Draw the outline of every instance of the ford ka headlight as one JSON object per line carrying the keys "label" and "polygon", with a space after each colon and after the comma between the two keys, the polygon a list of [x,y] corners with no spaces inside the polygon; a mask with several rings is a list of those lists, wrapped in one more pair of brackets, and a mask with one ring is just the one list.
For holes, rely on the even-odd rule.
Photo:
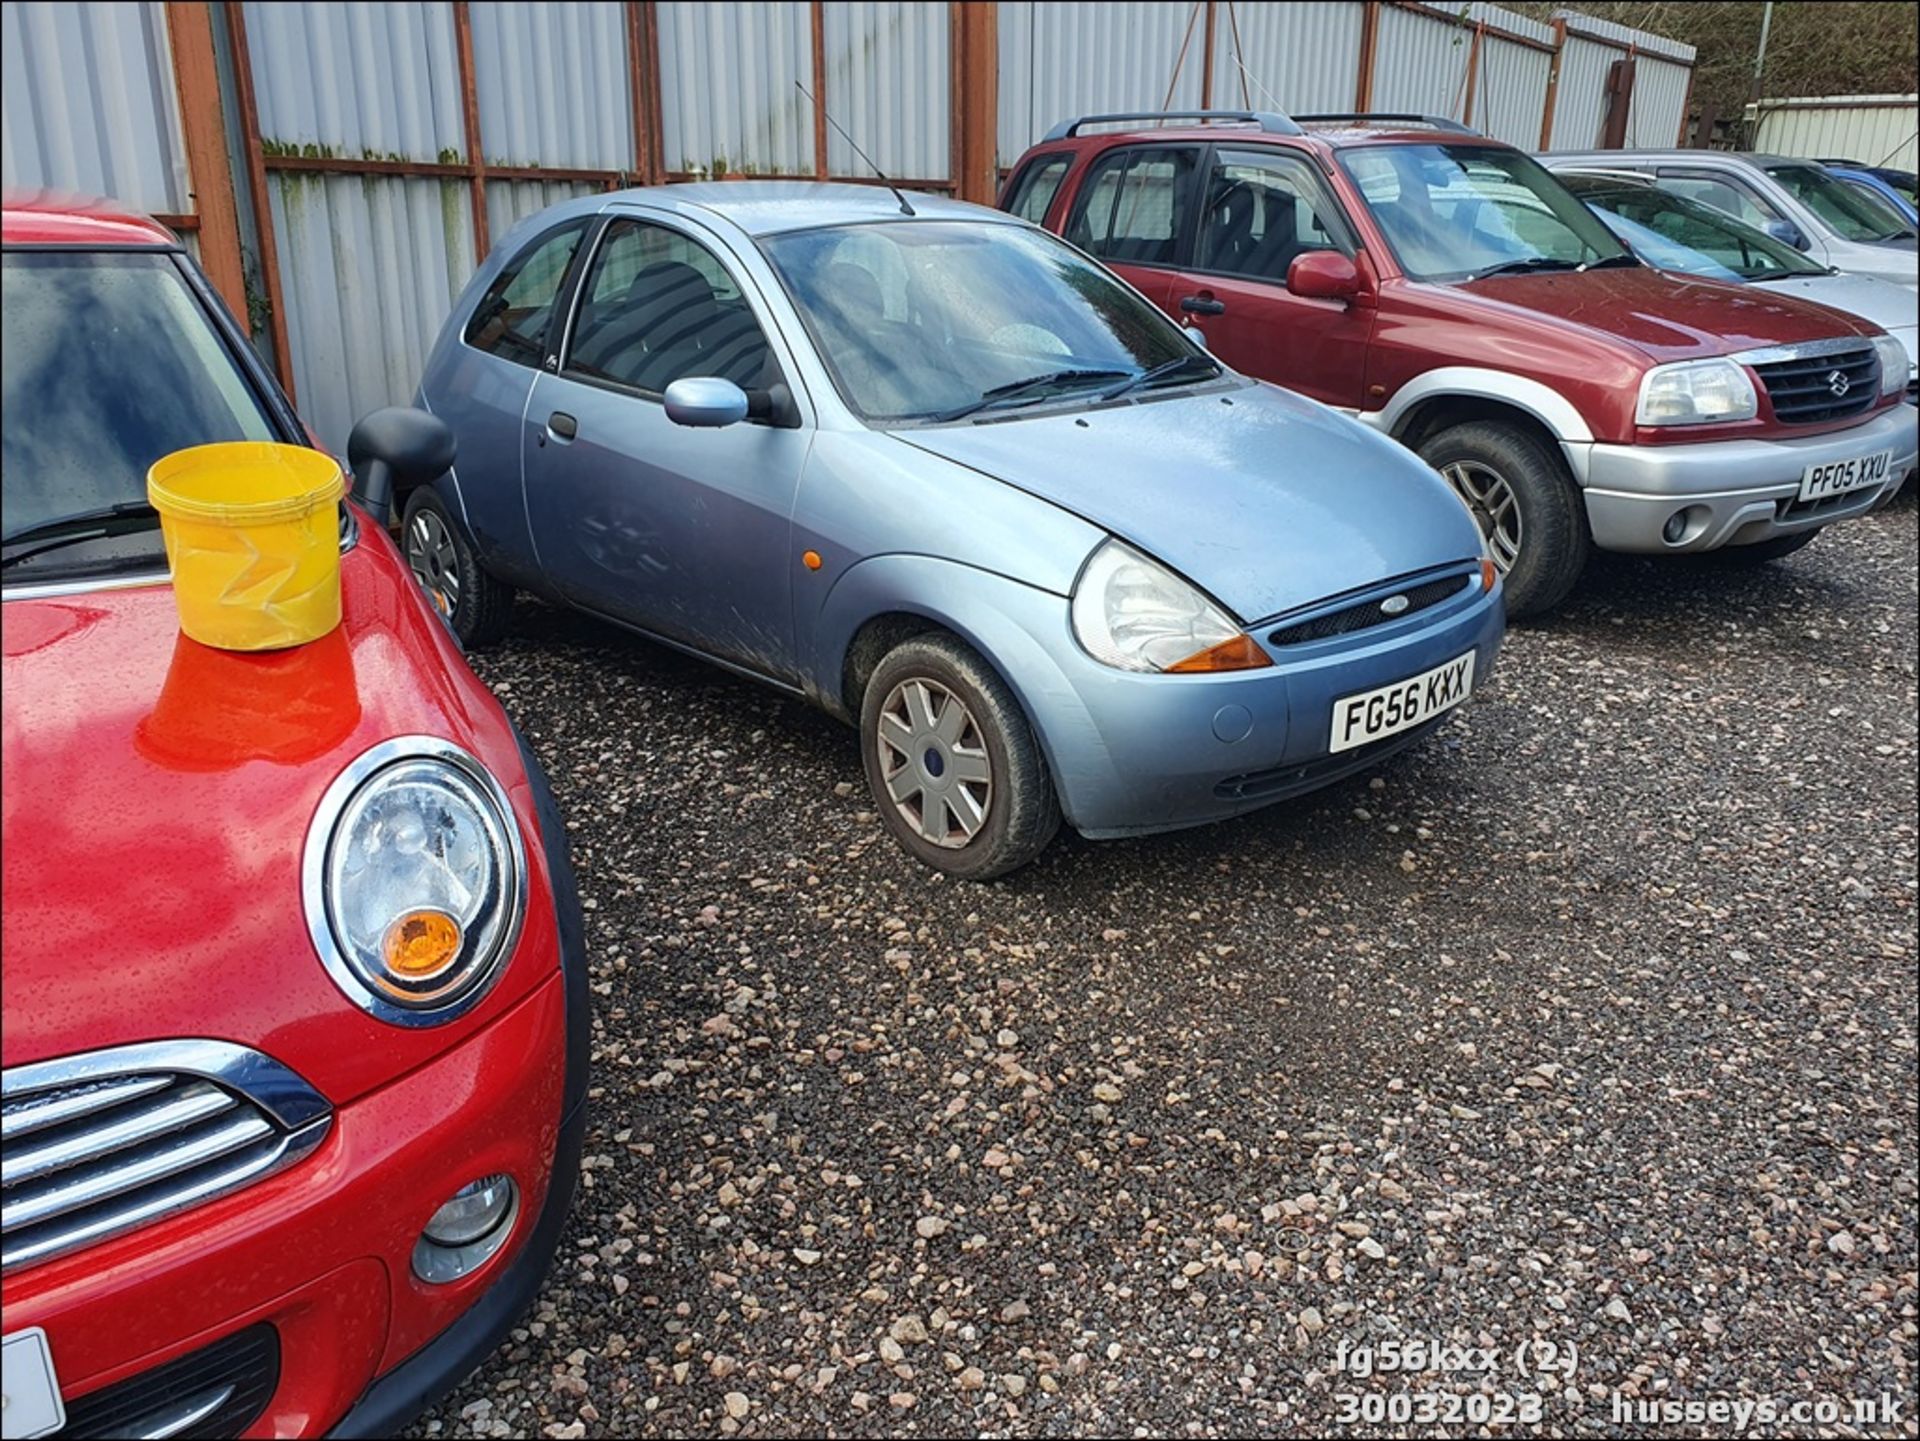
{"label": "ford ka headlight", "polygon": [[1718,358],[1657,366],[1645,373],[1640,386],[1635,423],[1644,426],[1690,425],[1752,419],[1757,413],[1757,395],[1745,368],[1733,360]]}
{"label": "ford ka headlight", "polygon": [[479,762],[457,746],[429,737],[407,737],[377,745],[350,765],[324,796],[308,833],[303,879],[309,934],[333,978],[355,1003],[385,1021],[410,1026],[437,1025],[469,1010],[489,989],[517,937],[525,908],[525,857],[505,792]]}
{"label": "ford ka headlight", "polygon": [[1073,630],[1081,646],[1098,661],[1121,669],[1140,672],[1189,673],[1244,670],[1269,666],[1272,660],[1217,604],[1183,579],[1124,543],[1109,538],[1089,559],[1075,588],[1071,606]]}

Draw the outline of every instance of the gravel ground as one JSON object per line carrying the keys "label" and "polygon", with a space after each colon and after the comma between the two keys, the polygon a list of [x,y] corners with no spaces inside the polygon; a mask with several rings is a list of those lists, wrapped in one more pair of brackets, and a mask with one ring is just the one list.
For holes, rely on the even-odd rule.
{"label": "gravel ground", "polygon": [[[536,1312],[506,1347],[417,1428],[418,1434],[1317,1434],[1340,1425],[1367,1397],[1539,1393],[1541,1422],[1498,1430],[1650,1435],[1612,1397],[1797,1401],[1895,1395],[1906,1419],[1821,1434],[1916,1435],[1916,514],[1912,498],[1759,572],[1604,558],[1560,617],[1512,634],[1494,683],[1430,743],[1320,795],[1200,832],[1098,846],[1066,835],[1034,867],[992,887],[943,882],[909,862],[872,820],[853,732],[799,705],[586,620],[523,602],[511,641],[475,661],[547,763],[569,821],[587,912],[598,1008],[586,1182]],[[1446,1358],[1482,1368],[1361,1378],[1335,1369],[1344,1350],[1400,1337],[1498,1352]]]}

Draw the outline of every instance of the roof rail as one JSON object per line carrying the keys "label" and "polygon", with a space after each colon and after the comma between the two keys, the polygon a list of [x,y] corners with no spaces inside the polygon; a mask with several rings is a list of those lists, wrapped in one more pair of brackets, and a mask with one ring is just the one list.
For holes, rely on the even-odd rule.
{"label": "roof rail", "polygon": [[1257,124],[1266,133],[1299,135],[1303,133],[1300,127],[1282,113],[1245,110],[1204,110],[1136,112],[1080,116],[1058,124],[1043,137],[1044,143],[1074,137],[1084,125],[1150,120],[1161,121],[1173,120],[1226,121]]}
{"label": "roof rail", "polygon": [[1477,135],[1481,132],[1458,121],[1445,117],[1408,112],[1326,112],[1295,116],[1298,121],[1310,123],[1389,121],[1424,125],[1446,132]]}

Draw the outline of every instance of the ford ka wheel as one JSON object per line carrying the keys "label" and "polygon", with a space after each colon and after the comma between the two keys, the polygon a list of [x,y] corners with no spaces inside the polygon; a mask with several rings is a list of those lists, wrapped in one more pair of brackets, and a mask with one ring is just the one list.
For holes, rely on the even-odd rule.
{"label": "ford ka wheel", "polygon": [[908,851],[930,867],[959,878],[985,881],[1033,860],[1057,831],[1061,814],[1041,753],[1017,699],[993,669],[956,638],[937,633],[914,637],[885,656],[867,683],[861,714],[863,760],[883,823]]}
{"label": "ford ka wheel", "polygon": [[423,486],[408,497],[402,524],[402,547],[409,569],[464,648],[488,645],[503,635],[510,620],[513,588],[485,572],[462,530],[435,489]]}
{"label": "ford ka wheel", "polygon": [[1448,465],[1440,472],[1465,502],[1488,547],[1492,559],[1503,577],[1509,572],[1520,554],[1523,524],[1517,499],[1511,488],[1499,473],[1477,462],[1462,460]]}
{"label": "ford ka wheel", "polygon": [[1524,425],[1498,420],[1477,420],[1454,425],[1421,442],[1418,452],[1458,494],[1485,538],[1489,554],[1504,577],[1503,592],[1507,615],[1516,618],[1549,612],[1569,594],[1584,568],[1592,543],[1583,497],[1556,446]]}

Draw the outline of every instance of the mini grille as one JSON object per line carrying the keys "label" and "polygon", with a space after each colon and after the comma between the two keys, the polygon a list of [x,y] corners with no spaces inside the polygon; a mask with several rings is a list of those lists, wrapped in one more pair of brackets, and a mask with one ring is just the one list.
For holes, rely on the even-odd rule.
{"label": "mini grille", "polygon": [[[212,1075],[137,1064],[122,1072],[112,1066],[117,1053],[135,1062],[164,1060],[166,1043],[6,1072],[0,1115],[0,1262],[7,1271],[136,1227],[251,1182],[301,1157],[321,1140],[331,1119],[322,1100],[275,1063],[235,1047],[220,1047],[222,1055],[244,1058],[281,1087],[269,1106],[258,1104],[245,1090],[246,1067]],[[219,1043],[185,1043],[203,1051]]]}
{"label": "mini grille", "polygon": [[55,1437],[232,1437],[240,1435],[259,1415],[273,1395],[279,1376],[278,1334],[271,1325],[256,1325],[174,1360],[77,1399],[67,1404],[67,1422]]}
{"label": "mini grille", "polygon": [[[1299,645],[1354,632],[1410,616],[1454,596],[1474,583],[1474,577],[1451,576],[1396,591],[1377,594],[1346,608],[1278,629],[1268,635],[1269,642],[1277,646]],[[1404,596],[1409,604],[1391,615],[1381,608],[1390,595]]]}
{"label": "mini grille", "polygon": [[1752,367],[1764,382],[1777,419],[1786,423],[1815,423],[1851,416],[1865,411],[1879,398],[1880,370],[1875,351],[1870,346],[1828,354],[1759,363]]}

